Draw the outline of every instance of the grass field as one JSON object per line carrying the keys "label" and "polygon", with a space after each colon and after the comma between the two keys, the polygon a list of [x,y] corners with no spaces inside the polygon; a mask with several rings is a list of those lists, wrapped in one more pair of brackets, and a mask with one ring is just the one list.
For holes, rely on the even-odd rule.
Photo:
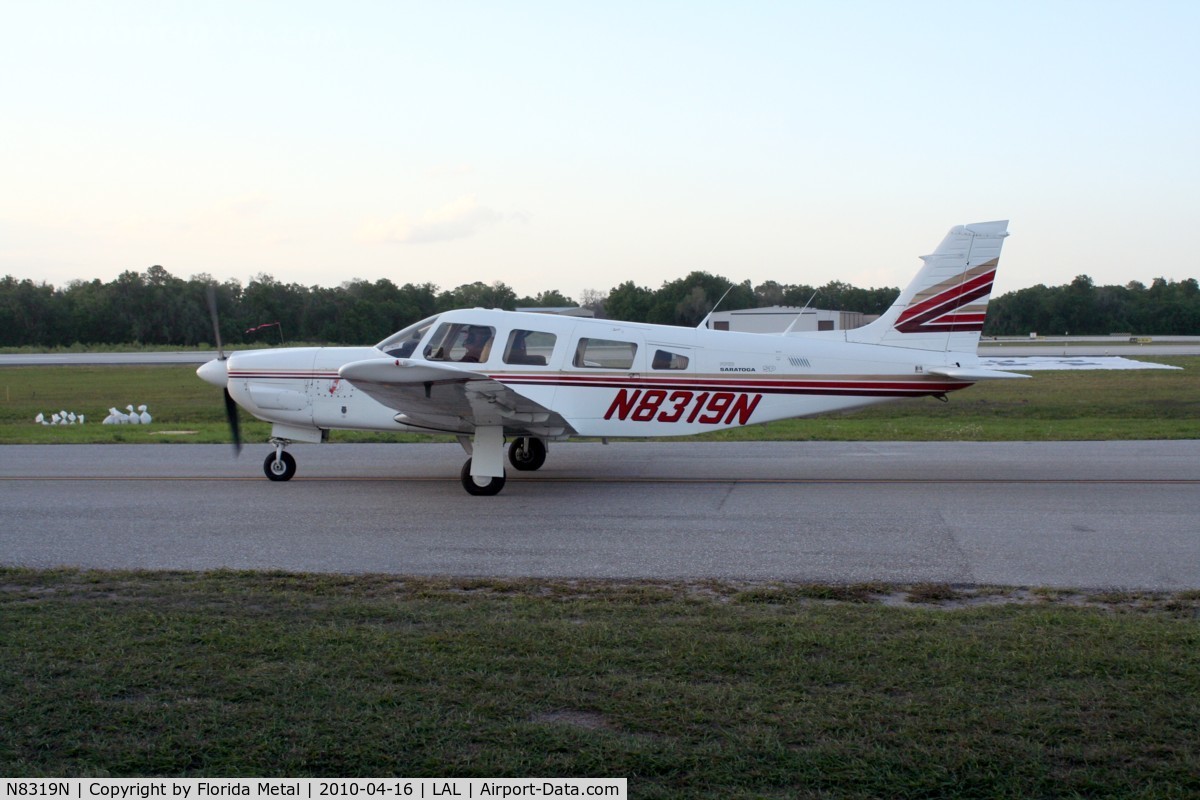
{"label": "grass field", "polygon": [[[1200,357],[1165,357],[1157,360],[1185,368],[1171,371],[1087,371],[1037,372],[1028,380],[981,383],[951,395],[947,404],[928,398],[888,403],[851,413],[745,427],[700,437],[715,440],[944,440],[957,441],[1200,438]],[[4,401],[0,407],[0,443],[225,442],[228,437],[220,391],[197,379],[193,366],[154,367],[0,367]],[[147,404],[155,422],[149,426],[98,426],[108,407]],[[86,413],[90,423],[83,426],[40,426],[31,422],[36,414],[62,410]],[[333,432],[331,441],[427,441],[432,436]],[[243,437],[248,441],[265,441],[270,427],[243,414]]]}
{"label": "grass field", "polygon": [[1193,797],[1200,794],[1200,625],[1200,594],[1099,596],[926,586],[907,587],[497,581],[227,573],[191,574],[0,570],[0,775],[588,776],[629,777],[630,796],[639,798],[968,797]]}

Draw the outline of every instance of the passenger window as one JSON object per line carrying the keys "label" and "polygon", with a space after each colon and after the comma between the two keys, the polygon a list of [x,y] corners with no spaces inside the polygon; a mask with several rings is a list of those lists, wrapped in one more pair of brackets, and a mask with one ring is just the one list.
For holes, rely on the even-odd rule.
{"label": "passenger window", "polygon": [[652,360],[652,368],[664,370],[683,370],[687,369],[689,362],[689,358],[683,355],[667,351],[661,349],[657,349]]}
{"label": "passenger window", "polygon": [[503,361],[507,364],[544,366],[548,364],[556,341],[556,335],[547,332],[524,330],[513,330],[510,335],[504,352]]}
{"label": "passenger window", "polygon": [[611,340],[582,338],[577,345],[573,363],[575,367],[614,369],[628,369],[632,367],[637,348],[635,343]]}
{"label": "passenger window", "polygon": [[455,323],[446,323],[439,327],[424,352],[425,359],[436,361],[451,361],[469,363],[481,363],[488,360],[495,331],[491,326],[470,325]]}

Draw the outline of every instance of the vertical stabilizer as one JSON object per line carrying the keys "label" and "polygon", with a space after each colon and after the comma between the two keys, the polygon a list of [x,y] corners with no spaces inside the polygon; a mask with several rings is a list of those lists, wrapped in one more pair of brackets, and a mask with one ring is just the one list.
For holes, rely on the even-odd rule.
{"label": "vertical stabilizer", "polygon": [[924,267],[883,316],[867,326],[847,331],[847,341],[938,351],[975,353],[982,328],[1002,245],[1007,233],[1008,220],[961,225],[952,228],[932,255],[923,256]]}

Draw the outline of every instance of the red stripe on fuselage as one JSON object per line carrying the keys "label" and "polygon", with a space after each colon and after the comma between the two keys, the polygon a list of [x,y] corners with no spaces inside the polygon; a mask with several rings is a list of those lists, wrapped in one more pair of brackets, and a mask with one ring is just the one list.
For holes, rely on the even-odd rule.
{"label": "red stripe on fuselage", "polygon": [[273,371],[261,370],[232,370],[228,372],[229,379],[256,379],[317,380],[336,380],[341,376],[336,372],[318,372],[294,370],[279,370]]}
{"label": "red stripe on fuselage", "polygon": [[685,378],[631,377],[619,375],[576,376],[570,375],[541,375],[493,373],[489,377],[507,385],[535,385],[580,388],[606,388],[683,389],[695,391],[739,391],[751,393],[801,395],[920,396],[954,391],[970,385],[966,382],[935,380],[909,380],[860,378],[851,380],[841,379],[820,380]]}
{"label": "red stripe on fuselage", "polygon": [[[794,395],[824,395],[888,397],[921,396],[945,393],[967,387],[968,382],[935,379],[913,380],[860,377],[841,379],[739,378],[699,377],[632,377],[625,375],[576,375],[557,373],[516,373],[494,372],[487,376],[502,384],[516,386],[553,386],[575,388],[608,388],[685,389],[695,391],[740,391],[750,393]],[[336,372],[320,372],[247,370],[229,372],[230,380],[335,380],[339,378]]]}

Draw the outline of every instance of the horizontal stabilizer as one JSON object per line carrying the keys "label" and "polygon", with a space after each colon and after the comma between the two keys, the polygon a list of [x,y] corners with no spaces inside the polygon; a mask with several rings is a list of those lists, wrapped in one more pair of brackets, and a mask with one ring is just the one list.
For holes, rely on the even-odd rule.
{"label": "horizontal stabilizer", "polygon": [[980,366],[1003,369],[1013,368],[1034,371],[1045,370],[1098,370],[1183,369],[1180,367],[1131,359],[1123,357],[1099,356],[1063,356],[991,357],[980,357]]}
{"label": "horizontal stabilizer", "polygon": [[1028,378],[1032,376],[1019,373],[988,369],[979,367],[970,368],[952,367],[925,367],[924,373],[960,380],[971,381],[1023,378]]}

